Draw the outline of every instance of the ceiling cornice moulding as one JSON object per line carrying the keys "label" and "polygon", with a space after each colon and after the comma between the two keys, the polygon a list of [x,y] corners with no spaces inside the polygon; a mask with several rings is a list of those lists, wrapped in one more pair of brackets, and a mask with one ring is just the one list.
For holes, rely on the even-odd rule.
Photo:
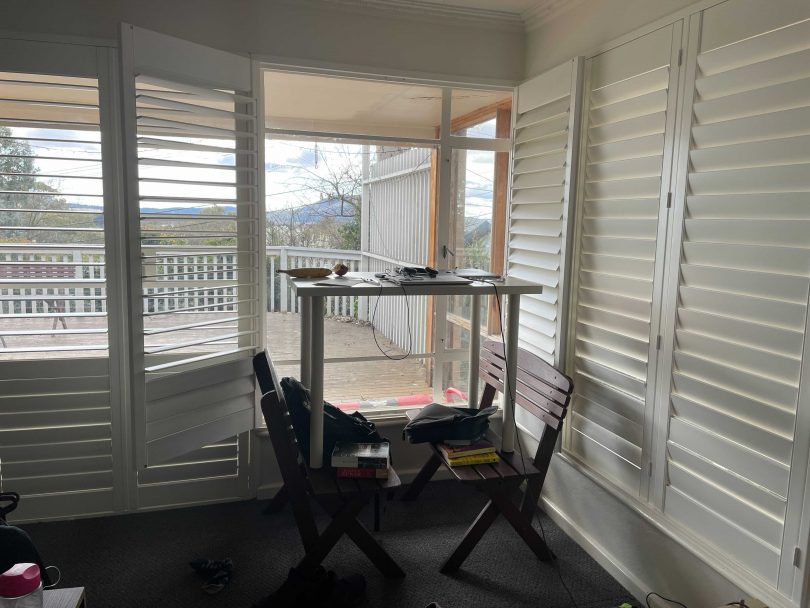
{"label": "ceiling cornice moulding", "polygon": [[523,12],[521,16],[525,25],[526,30],[533,30],[553,20],[562,14],[583,3],[586,0],[538,0],[533,7]]}
{"label": "ceiling cornice moulding", "polygon": [[286,4],[299,6],[303,5],[316,8],[325,7],[354,10],[360,12],[378,11],[388,13],[394,13],[420,20],[427,21],[437,18],[452,19],[498,27],[505,27],[511,29],[524,29],[524,24],[522,15],[512,12],[453,6],[422,0],[297,0],[293,1],[285,0]]}

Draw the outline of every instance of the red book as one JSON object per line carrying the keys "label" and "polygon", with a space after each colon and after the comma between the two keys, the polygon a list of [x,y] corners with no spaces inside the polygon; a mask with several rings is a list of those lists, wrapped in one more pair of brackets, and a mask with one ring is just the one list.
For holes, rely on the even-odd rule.
{"label": "red book", "polygon": [[388,469],[365,468],[343,467],[336,467],[336,473],[337,477],[348,478],[388,479]]}

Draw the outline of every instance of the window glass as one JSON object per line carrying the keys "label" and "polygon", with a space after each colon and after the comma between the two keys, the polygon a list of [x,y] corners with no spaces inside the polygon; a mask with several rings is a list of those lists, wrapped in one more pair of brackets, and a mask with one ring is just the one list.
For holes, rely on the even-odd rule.
{"label": "window glass", "polygon": [[39,359],[49,357],[78,357],[107,356],[107,331],[104,232],[104,209],[97,83],[96,79],[27,74],[0,73],[0,98],[5,102],[0,120],[0,359]]}

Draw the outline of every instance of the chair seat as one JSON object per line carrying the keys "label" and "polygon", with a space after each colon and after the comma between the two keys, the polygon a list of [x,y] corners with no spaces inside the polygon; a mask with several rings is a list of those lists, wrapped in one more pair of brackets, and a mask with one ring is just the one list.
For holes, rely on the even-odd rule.
{"label": "chair seat", "polygon": [[338,478],[334,469],[330,467],[324,467],[320,469],[309,469],[309,479],[311,488],[315,495],[323,495],[355,493],[361,492],[368,494],[396,489],[402,485],[400,478],[393,468],[389,468],[389,477],[385,479],[372,479]]}
{"label": "chair seat", "polygon": [[[444,466],[450,471],[457,480],[466,483],[479,483],[483,481],[508,480],[518,478],[530,477],[543,474],[533,465],[533,456],[524,454],[522,459],[520,452],[506,453],[496,450],[502,461],[492,464],[468,465],[457,467],[452,467],[436,444],[431,444],[431,448],[441,461]],[[501,437],[491,429],[487,430],[486,439],[496,446],[500,445]],[[405,412],[410,421],[421,411],[417,409]]]}

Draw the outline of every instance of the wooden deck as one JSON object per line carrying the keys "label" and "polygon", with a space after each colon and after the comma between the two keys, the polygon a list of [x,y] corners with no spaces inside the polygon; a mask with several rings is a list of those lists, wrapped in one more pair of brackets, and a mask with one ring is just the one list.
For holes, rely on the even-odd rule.
{"label": "wooden deck", "polygon": [[[418,395],[430,396],[432,391],[427,381],[423,362],[415,359],[396,361],[384,359],[379,361],[344,363],[327,363],[325,369],[325,398],[333,402],[374,401],[364,407],[385,407],[379,400]],[[53,319],[36,317],[9,319],[0,317],[0,336],[5,340],[5,346],[0,342],[0,361],[8,360],[56,359],[107,356],[104,350],[76,350],[77,346],[105,344],[105,333],[91,333],[105,329],[104,317],[74,317],[66,319],[68,330],[83,330],[89,333],[65,333],[60,323],[51,333]],[[267,313],[267,346],[281,376],[299,376],[300,315],[292,313]],[[373,338],[370,325],[327,317],[325,321],[325,358],[382,356]],[[173,314],[147,318],[146,328],[155,328],[189,324],[211,319],[211,315],[195,314]],[[182,340],[192,341],[223,332],[221,326],[215,329],[195,328],[183,332]],[[380,346],[392,356],[400,356],[405,353],[380,334],[376,333]],[[16,349],[53,347],[58,345],[61,350],[52,352],[11,352]],[[147,346],[158,346],[165,337],[164,333],[148,337]],[[210,351],[214,347],[202,345],[187,349],[188,352]],[[42,335],[14,335],[15,332],[44,331]]]}

